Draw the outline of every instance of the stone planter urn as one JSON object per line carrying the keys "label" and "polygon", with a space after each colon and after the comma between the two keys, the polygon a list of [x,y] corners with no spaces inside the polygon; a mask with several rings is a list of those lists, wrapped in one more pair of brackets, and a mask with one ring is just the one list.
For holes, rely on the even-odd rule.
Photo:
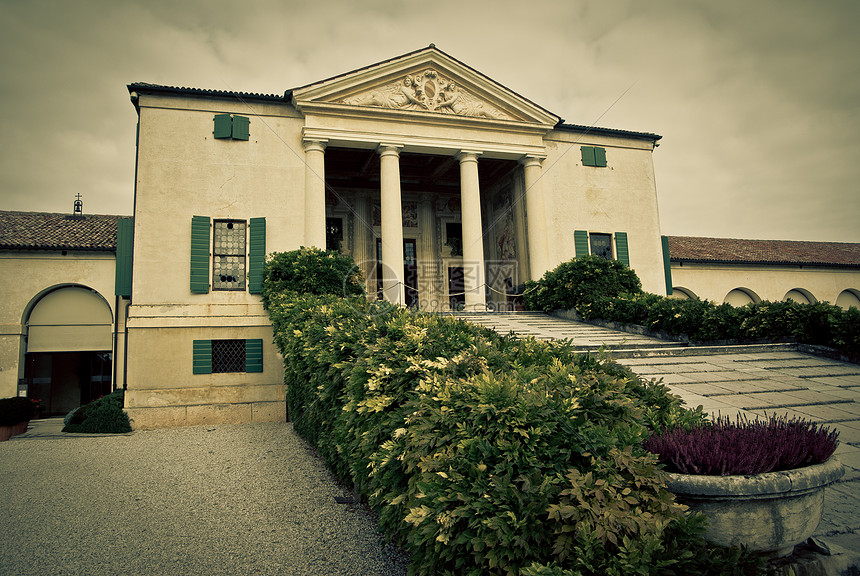
{"label": "stone planter urn", "polygon": [[707,516],[709,525],[704,535],[709,542],[725,547],[744,544],[749,549],[775,558],[791,554],[796,545],[808,539],[817,528],[821,517],[825,487],[841,478],[845,469],[836,457],[832,457],[823,463],[791,470],[744,476],[712,476],[669,473],[668,489],[674,493],[678,501],[689,506],[692,511],[702,512]]}

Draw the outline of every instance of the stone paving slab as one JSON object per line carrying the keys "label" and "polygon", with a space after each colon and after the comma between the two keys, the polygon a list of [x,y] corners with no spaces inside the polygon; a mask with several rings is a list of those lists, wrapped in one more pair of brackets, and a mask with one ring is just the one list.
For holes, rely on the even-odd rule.
{"label": "stone paving slab", "polygon": [[540,340],[563,340],[572,339],[575,345],[585,348],[596,348],[606,345],[628,347],[634,346],[643,347],[660,347],[678,344],[670,343],[654,338],[621,332],[587,324],[569,321],[540,313],[459,313],[455,315],[464,320],[490,328],[502,334],[513,332],[520,335],[532,336]]}

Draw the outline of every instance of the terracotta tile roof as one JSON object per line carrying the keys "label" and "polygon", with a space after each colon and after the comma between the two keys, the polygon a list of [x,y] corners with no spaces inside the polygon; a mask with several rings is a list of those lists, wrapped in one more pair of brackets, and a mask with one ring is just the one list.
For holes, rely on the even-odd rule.
{"label": "terracotta tile roof", "polygon": [[74,216],[70,214],[32,212],[0,211],[0,249],[37,250],[79,250],[116,251],[117,221],[123,216],[86,214],[82,216]]}
{"label": "terracotta tile roof", "polygon": [[674,262],[712,262],[716,263],[789,265],[810,265],[840,267],[860,267],[860,243],[848,243],[774,240],[753,240],[678,236],[668,236],[670,260]]}

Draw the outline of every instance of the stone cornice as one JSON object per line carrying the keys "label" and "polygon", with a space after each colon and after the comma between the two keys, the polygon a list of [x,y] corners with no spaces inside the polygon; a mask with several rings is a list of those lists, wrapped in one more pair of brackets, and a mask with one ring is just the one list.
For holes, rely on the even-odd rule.
{"label": "stone cornice", "polygon": [[311,127],[306,126],[303,130],[303,139],[308,140],[325,140],[332,146],[336,146],[372,149],[383,143],[396,142],[403,146],[403,151],[410,152],[446,155],[452,155],[462,150],[480,150],[485,157],[517,160],[524,156],[546,157],[545,147],[541,145],[512,144],[491,140],[415,136],[377,132],[360,132],[343,128]]}

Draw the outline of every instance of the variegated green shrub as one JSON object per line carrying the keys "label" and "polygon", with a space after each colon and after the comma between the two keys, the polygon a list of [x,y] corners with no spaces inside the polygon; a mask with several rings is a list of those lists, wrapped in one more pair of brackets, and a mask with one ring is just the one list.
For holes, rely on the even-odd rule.
{"label": "variegated green shrub", "polygon": [[414,313],[384,304],[326,296],[272,293],[268,302],[276,342],[284,358],[289,413],[296,430],[311,441],[339,477],[353,484],[378,514],[380,530],[411,553],[413,575],[625,574],[718,573],[699,570],[704,558],[713,558],[698,536],[696,524],[685,517],[664,484],[653,457],[639,447],[652,429],[700,421],[702,413],[689,411],[661,384],[645,381],[605,358],[576,355],[570,345],[509,337],[449,317]]}

